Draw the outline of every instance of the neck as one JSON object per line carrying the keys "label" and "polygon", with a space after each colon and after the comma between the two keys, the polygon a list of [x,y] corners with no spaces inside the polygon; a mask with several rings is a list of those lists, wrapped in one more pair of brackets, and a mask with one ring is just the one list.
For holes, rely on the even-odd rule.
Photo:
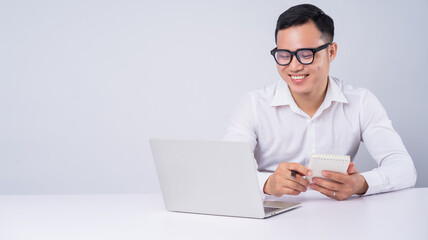
{"label": "neck", "polygon": [[325,85],[325,86],[325,87],[316,92],[312,92],[305,94],[296,94],[292,92],[291,93],[292,95],[294,100],[299,108],[306,113],[312,118],[313,116],[324,101],[326,95],[328,84],[328,79]]}

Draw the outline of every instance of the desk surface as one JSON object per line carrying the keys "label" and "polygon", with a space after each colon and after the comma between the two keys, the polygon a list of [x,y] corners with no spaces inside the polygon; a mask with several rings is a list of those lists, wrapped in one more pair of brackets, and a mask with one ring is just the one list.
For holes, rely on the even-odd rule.
{"label": "desk surface", "polygon": [[428,188],[417,188],[363,197],[356,197],[343,201],[336,201],[325,197],[317,192],[310,191],[297,197],[284,197],[280,199],[302,202],[302,207],[267,219],[252,219],[168,212],[164,208],[161,194],[103,195],[42,195],[0,196],[0,239],[101,239],[251,239],[413,239],[428,239]]}

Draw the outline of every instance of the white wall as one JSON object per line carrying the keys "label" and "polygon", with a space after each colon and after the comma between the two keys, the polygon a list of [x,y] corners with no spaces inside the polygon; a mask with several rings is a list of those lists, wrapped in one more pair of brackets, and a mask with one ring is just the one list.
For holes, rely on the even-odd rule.
{"label": "white wall", "polygon": [[[130,193],[160,191],[148,143],[150,137],[219,139],[223,136],[232,109],[238,98],[247,91],[260,88],[278,79],[274,61],[268,52],[274,47],[274,29],[278,15],[299,1],[156,1],[52,1],[25,1],[5,0],[0,3],[0,194],[63,193]],[[418,169],[418,187],[428,187],[427,166],[424,152],[428,137],[426,120],[428,49],[428,21],[426,15],[428,5],[427,1],[308,1],[316,4],[335,20],[339,53],[332,66],[332,74],[352,84],[368,88],[374,92],[384,105],[396,129],[401,135]],[[364,170],[374,166],[363,148],[356,161],[358,167]]]}

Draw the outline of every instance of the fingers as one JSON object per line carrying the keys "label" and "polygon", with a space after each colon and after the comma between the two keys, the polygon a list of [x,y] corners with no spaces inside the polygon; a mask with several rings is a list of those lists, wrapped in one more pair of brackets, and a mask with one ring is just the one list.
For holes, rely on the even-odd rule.
{"label": "fingers", "polygon": [[324,170],[323,172],[322,170],[322,175],[326,178],[342,183],[344,183],[349,179],[346,177],[350,176],[341,173],[333,172]]}
{"label": "fingers", "polygon": [[338,200],[344,200],[349,197],[345,195],[340,192],[325,188],[316,184],[311,184],[311,188],[314,190],[318,191],[328,197]]}
{"label": "fingers", "polygon": [[277,192],[280,194],[276,195],[275,196],[281,197],[279,196],[286,195],[298,195],[302,192],[289,188],[285,187],[281,189]]}
{"label": "fingers", "polygon": [[[275,181],[276,181],[274,195],[280,196],[284,194],[291,195],[297,195],[301,193],[302,192],[306,192],[307,190],[307,186],[310,184],[307,181],[307,185],[303,185],[307,180],[302,177],[302,176],[298,174],[297,173],[295,177],[292,181],[290,178],[283,175],[281,176],[275,176]],[[300,183],[303,182],[303,184]]]}
{"label": "fingers", "polygon": [[320,192],[325,195],[331,198],[338,200],[344,200],[355,194],[366,193],[368,186],[363,176],[359,174],[359,173],[353,162],[351,162],[348,167],[347,172],[349,174],[343,174],[335,172],[327,171],[322,171],[322,175],[327,179],[321,178],[312,178],[313,184],[309,185],[313,189]]}
{"label": "fingers", "polygon": [[[307,168],[300,164],[296,163],[281,163],[278,167],[276,172],[277,174],[282,176],[286,179],[289,179],[297,182],[301,184],[306,187],[309,186],[309,181],[302,177],[305,176],[311,176],[312,172]],[[292,177],[292,171],[295,171],[294,177]]]}
{"label": "fingers", "polygon": [[[333,198],[337,200],[344,200],[351,196],[355,193],[354,188],[355,184],[353,180],[355,175],[347,175],[341,174],[340,173],[341,177],[335,176],[334,175],[335,181],[330,180],[334,178],[327,179],[319,178],[313,178],[313,184],[309,185],[312,189],[320,192],[329,197]],[[344,182],[336,181],[339,180]]]}
{"label": "fingers", "polygon": [[299,184],[293,181],[289,180],[284,180],[280,185],[276,185],[279,187],[277,187],[276,192],[279,193],[275,195],[280,196],[281,196],[285,194],[290,195],[298,195],[302,192],[306,192],[307,190],[306,188]]}
{"label": "fingers", "polygon": [[312,172],[306,167],[300,164],[296,163],[283,163],[279,166],[283,165],[282,166],[291,171],[292,170],[294,170],[304,176],[311,176],[312,174]]}
{"label": "fingers", "polygon": [[342,187],[343,184],[336,182],[335,182],[320,178],[313,178],[313,180],[312,180],[314,184],[311,184],[311,189],[313,185],[316,185],[321,187],[325,189],[327,189],[333,191],[340,191]]}
{"label": "fingers", "polygon": [[348,171],[347,169],[348,174],[358,173],[359,172],[355,166],[355,164],[356,163],[352,162],[349,164]]}
{"label": "fingers", "polygon": [[350,196],[353,195],[349,193],[349,188],[345,185],[341,183],[337,182],[333,182],[325,179],[318,178],[314,178],[313,181],[315,183],[310,185],[311,189],[318,191],[328,197],[338,200],[345,200]]}
{"label": "fingers", "polygon": [[308,186],[309,188],[309,184],[310,184],[308,180],[301,175],[300,174],[296,174],[294,178],[292,180],[290,175],[290,181],[292,181],[298,184],[304,188],[305,188],[305,191]]}
{"label": "fingers", "polygon": [[309,185],[304,185],[297,181],[297,179],[298,177],[304,179],[302,180],[306,180],[301,177],[302,176],[297,175],[295,180],[289,180],[287,178],[284,182],[284,187],[286,187],[292,189],[296,191],[302,192],[306,192],[307,190],[307,186]]}
{"label": "fingers", "polygon": [[[309,181],[306,179],[302,177],[305,176],[311,176],[312,172],[307,168],[300,164],[296,163],[281,163],[278,167],[276,172],[279,176],[280,175],[286,179],[289,179],[294,181],[300,184],[305,187],[309,187]],[[294,175],[293,171],[295,171]]]}
{"label": "fingers", "polygon": [[297,195],[302,192],[306,192],[309,185],[309,181],[302,176],[306,175],[311,176],[312,174],[310,170],[302,165],[297,163],[281,163],[277,168],[275,172],[268,179],[265,185],[264,190],[265,193],[277,196],[281,196],[285,194],[290,195]]}
{"label": "fingers", "polygon": [[335,172],[327,171],[326,170],[322,171],[322,175],[327,178],[338,182],[345,183],[350,179],[347,177],[351,174],[359,173],[356,167],[355,166],[354,162],[351,162],[348,167],[347,172],[349,175],[344,174]]}
{"label": "fingers", "polygon": [[[302,188],[298,186],[299,185],[295,182],[287,179],[283,177],[276,174],[272,174],[267,181],[264,190],[265,193],[279,197],[285,194],[290,195],[297,195],[301,193]],[[306,191],[306,189],[303,190]]]}

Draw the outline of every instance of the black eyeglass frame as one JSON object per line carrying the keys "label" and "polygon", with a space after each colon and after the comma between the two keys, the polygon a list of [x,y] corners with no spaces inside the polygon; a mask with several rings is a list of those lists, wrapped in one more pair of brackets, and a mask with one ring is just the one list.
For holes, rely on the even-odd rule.
{"label": "black eyeglass frame", "polygon": [[[301,64],[306,65],[312,64],[315,58],[315,53],[320,51],[326,48],[333,43],[329,42],[317,48],[304,48],[298,49],[295,51],[294,52],[286,49],[277,49],[277,47],[271,50],[271,54],[273,57],[276,63],[281,66],[286,66],[290,64],[292,62],[293,56],[296,56],[297,59]],[[297,53],[304,50],[308,50],[312,51],[313,55],[312,61],[309,63],[302,63]],[[291,57],[289,63],[285,64],[280,64],[277,60],[275,56],[276,53],[281,51],[284,52],[284,51],[289,53]]]}

